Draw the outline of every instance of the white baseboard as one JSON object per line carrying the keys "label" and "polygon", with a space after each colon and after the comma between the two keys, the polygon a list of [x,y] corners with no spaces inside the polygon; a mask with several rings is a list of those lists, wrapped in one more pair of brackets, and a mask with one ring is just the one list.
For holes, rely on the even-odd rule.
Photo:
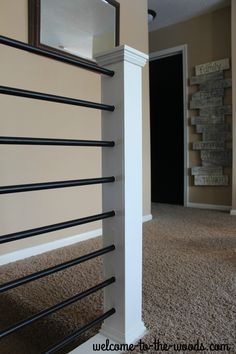
{"label": "white baseboard", "polygon": [[143,223],[150,221],[151,219],[152,221],[152,214],[148,214],[143,216],[143,221],[142,219]]}
{"label": "white baseboard", "polygon": [[93,238],[97,237],[102,235],[102,228],[94,230],[88,232],[82,233],[81,234],[69,237],[66,237],[62,239],[49,242],[45,243],[35,246],[18,250],[10,253],[5,254],[0,256],[0,265],[2,265],[6,264],[27,258],[60,248],[72,245],[76,243],[84,241]]}
{"label": "white baseboard", "polygon": [[230,213],[232,216],[236,216],[236,209],[231,209]]}
{"label": "white baseboard", "polygon": [[212,204],[208,204],[196,203],[188,202],[187,205],[187,207],[194,208],[205,209],[214,210],[225,211],[229,211],[231,210],[231,206],[221,205]]}
{"label": "white baseboard", "polygon": [[[41,254],[50,251],[72,245],[76,243],[91,239],[102,235],[102,228],[101,228],[70,237],[66,237],[62,239],[49,242],[45,243],[35,246],[22,249],[2,255],[0,255],[0,266],[20,260]],[[146,221],[152,220],[152,215],[143,215],[143,222],[148,222]]]}

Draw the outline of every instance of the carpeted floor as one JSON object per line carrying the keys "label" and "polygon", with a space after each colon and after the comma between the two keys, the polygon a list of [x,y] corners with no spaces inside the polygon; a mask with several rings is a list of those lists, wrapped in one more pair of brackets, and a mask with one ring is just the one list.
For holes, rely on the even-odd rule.
{"label": "carpeted floor", "polygon": [[[144,225],[143,310],[144,321],[150,332],[142,340],[147,344],[153,344],[154,337],[163,344],[192,343],[201,342],[205,345],[216,344],[230,344],[229,352],[219,348],[212,353],[236,353],[236,218],[225,213],[193,209],[167,205],[153,205],[154,220]],[[10,291],[0,296],[0,307],[1,329],[34,313],[65,299],[102,280],[102,259],[96,259]],[[53,343],[72,332],[81,325],[102,313],[102,291],[51,316],[46,320],[42,320],[0,341],[0,354],[39,354]],[[101,240],[97,238],[92,240],[9,265],[0,268],[1,283],[68,260],[101,247]],[[78,344],[94,334],[94,329],[60,353],[67,353]],[[163,353],[168,351],[149,349],[147,353]],[[186,350],[179,353],[188,353],[197,351]],[[142,353],[137,349],[131,353]],[[173,346],[168,353],[174,353]],[[205,350],[200,353],[210,353]]]}

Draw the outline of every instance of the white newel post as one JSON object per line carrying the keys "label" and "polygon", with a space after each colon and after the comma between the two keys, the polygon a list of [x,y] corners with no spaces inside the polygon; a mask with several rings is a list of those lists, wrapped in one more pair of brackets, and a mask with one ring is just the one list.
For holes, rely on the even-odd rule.
{"label": "white newel post", "polygon": [[132,343],[144,334],[145,328],[142,319],[142,68],[148,59],[147,55],[125,45],[116,48],[97,57],[98,64],[115,71],[114,78],[102,76],[102,102],[115,106],[115,112],[102,112],[102,140],[115,140],[115,148],[103,148],[102,167],[103,176],[115,176],[117,182],[103,185],[103,211],[115,210],[116,216],[103,221],[103,234],[104,246],[113,244],[117,247],[115,251],[104,257],[104,266],[105,278],[116,276],[116,283],[105,289],[105,311],[112,307],[116,308],[116,314],[106,320],[103,325],[100,333],[120,343]]}

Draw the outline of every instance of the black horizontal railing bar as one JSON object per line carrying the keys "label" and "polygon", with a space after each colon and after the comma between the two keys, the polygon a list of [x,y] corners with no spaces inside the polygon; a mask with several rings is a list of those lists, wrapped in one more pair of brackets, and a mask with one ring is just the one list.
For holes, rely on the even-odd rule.
{"label": "black horizontal railing bar", "polygon": [[27,230],[9,234],[0,236],[0,244],[1,244],[18,240],[26,238],[35,236],[41,234],[47,233],[64,229],[96,221],[115,216],[115,211],[109,211],[111,212],[107,212],[90,216],[72,220],[55,224],[45,226]]}
{"label": "black horizontal railing bar", "polygon": [[0,332],[0,339],[1,339],[19,330],[24,327],[33,323],[34,322],[54,313],[57,311],[62,309],[98,291],[102,289],[115,282],[115,277],[111,277],[101,283],[82,292],[77,294],[70,298],[63,301],[44,310],[24,320],[19,322],[12,326]]}
{"label": "black horizontal railing bar", "polygon": [[74,146],[95,147],[114,147],[115,144],[114,141],[107,141],[85,140],[63,139],[47,138],[23,137],[0,136],[0,144],[24,145],[40,145],[61,146]]}
{"label": "black horizontal railing bar", "polygon": [[52,354],[57,352],[68,344],[74,340],[79,336],[88,330],[104,321],[106,319],[116,313],[114,307],[99,317],[80,328],[76,331],[53,346],[46,351],[41,354]]}
{"label": "black horizontal railing bar", "polygon": [[0,186],[0,194],[18,193],[22,192],[26,192],[42,190],[53,189],[62,188],[73,187],[89,185],[99,184],[110,183],[115,181],[115,177],[111,176],[113,177],[104,177],[98,178],[82,179],[76,180],[62,181],[52,182],[36,183],[28,184],[16,185],[4,186]]}
{"label": "black horizontal railing bar", "polygon": [[111,245],[106,247],[87,254],[71,260],[57,265],[37,272],[31,274],[6,283],[0,285],[0,293],[2,293],[15,288],[19,286],[23,285],[32,281],[34,281],[43,277],[48,276],[57,272],[62,271],[70,267],[78,265],[86,261],[88,261],[92,259],[106,254],[115,250],[115,246]]}
{"label": "black horizontal railing bar", "polygon": [[102,110],[109,111],[113,112],[115,108],[114,106],[105,104],[88,101],[77,99],[72,98],[68,97],[60,96],[44,93],[16,88],[5,86],[0,86],[0,94],[4,94],[8,95],[21,97],[40,100],[53,102],[71,105],[80,106],[96,109]]}
{"label": "black horizontal railing bar", "polygon": [[99,66],[95,63],[91,63],[83,61],[83,60],[71,58],[65,55],[60,54],[52,51],[39,48],[33,46],[23,42],[3,36],[0,36],[0,42],[1,44],[16,48],[25,51],[42,56],[69,64],[73,65],[105,75],[112,76],[114,75],[114,71],[108,70],[110,69],[103,68]]}

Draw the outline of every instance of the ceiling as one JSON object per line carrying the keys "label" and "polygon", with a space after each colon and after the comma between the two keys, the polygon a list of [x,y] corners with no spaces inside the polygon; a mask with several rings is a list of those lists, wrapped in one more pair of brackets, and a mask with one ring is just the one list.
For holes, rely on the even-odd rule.
{"label": "ceiling", "polygon": [[149,31],[153,31],[165,27],[181,22],[185,21],[196,16],[201,15],[205,13],[211,12],[220,8],[230,5],[230,0],[148,0],[148,8],[155,11],[157,15],[153,22],[149,23]]}

